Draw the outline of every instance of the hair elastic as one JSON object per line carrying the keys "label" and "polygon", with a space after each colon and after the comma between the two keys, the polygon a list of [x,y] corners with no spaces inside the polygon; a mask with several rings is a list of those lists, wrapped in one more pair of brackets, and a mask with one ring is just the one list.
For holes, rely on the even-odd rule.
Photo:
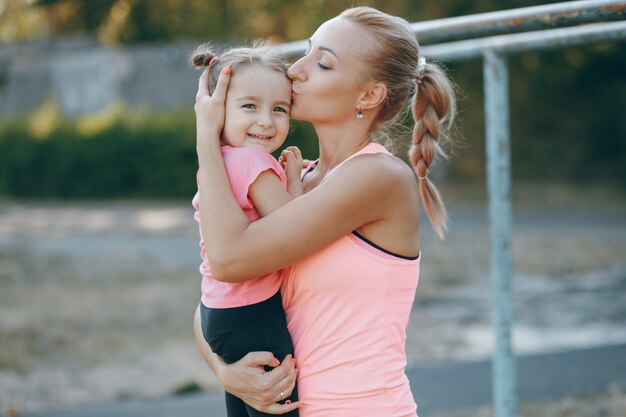
{"label": "hair elastic", "polygon": [[215,57],[212,57],[207,66],[207,67],[211,68],[212,66],[216,64],[219,59],[218,56],[213,56]]}
{"label": "hair elastic", "polygon": [[417,69],[417,73],[418,83],[422,83],[421,82],[423,78],[426,66],[426,58],[423,56],[419,56],[418,59]]}

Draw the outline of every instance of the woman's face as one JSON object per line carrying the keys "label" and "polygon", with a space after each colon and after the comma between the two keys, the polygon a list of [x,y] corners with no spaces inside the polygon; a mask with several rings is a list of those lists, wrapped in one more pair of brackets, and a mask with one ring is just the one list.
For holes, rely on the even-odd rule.
{"label": "woman's face", "polygon": [[292,89],[292,118],[318,123],[328,123],[344,121],[348,118],[356,118],[359,95],[362,91],[366,67],[364,59],[369,48],[367,44],[373,41],[370,35],[358,25],[346,19],[338,17],[323,23],[309,40],[309,47],[305,55],[289,68],[288,75],[293,80]]}

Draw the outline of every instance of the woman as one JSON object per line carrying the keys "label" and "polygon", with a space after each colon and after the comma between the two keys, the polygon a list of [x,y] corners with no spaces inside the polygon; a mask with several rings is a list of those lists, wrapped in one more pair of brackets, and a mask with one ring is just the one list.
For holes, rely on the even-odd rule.
{"label": "woman", "polygon": [[[200,80],[196,105],[202,227],[207,253],[217,279],[229,282],[238,282],[292,265],[286,270],[282,291],[289,330],[294,342],[298,368],[299,404],[274,404],[290,394],[296,375],[291,357],[281,363],[269,353],[255,352],[228,366],[210,351],[195,328],[200,349],[225,389],[261,411],[278,414],[300,406],[301,416],[416,416],[416,408],[406,376],[405,332],[418,280],[420,257],[419,228],[419,197],[433,226],[441,237],[445,231],[446,215],[440,196],[426,174],[440,148],[438,144],[454,114],[454,95],[450,82],[439,68],[419,57],[419,47],[407,22],[371,8],[357,6],[324,23],[311,38],[307,53],[290,68],[287,75],[293,80],[291,117],[312,122],[319,140],[320,158],[303,174],[304,195],[251,224],[232,198],[219,147],[229,70],[223,72],[212,98],[207,93],[205,73]],[[410,107],[415,121],[409,158],[418,177],[419,193],[415,184],[415,175],[407,165],[378,144],[412,96]],[[270,372],[264,372],[263,365],[277,367]]]}

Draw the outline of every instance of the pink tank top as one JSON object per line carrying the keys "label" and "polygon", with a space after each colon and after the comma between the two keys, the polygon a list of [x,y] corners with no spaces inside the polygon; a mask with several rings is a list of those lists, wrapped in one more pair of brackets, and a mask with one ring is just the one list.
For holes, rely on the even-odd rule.
{"label": "pink tank top", "polygon": [[[385,417],[416,416],[416,407],[406,375],[405,333],[418,282],[420,260],[391,256],[362,242],[351,233],[317,253],[295,264],[287,272],[282,287],[283,300],[289,329],[295,346],[295,354],[300,370],[298,381],[301,417]],[[347,159],[363,154],[389,153],[383,146],[371,143]],[[325,176],[325,181],[341,164]]]}

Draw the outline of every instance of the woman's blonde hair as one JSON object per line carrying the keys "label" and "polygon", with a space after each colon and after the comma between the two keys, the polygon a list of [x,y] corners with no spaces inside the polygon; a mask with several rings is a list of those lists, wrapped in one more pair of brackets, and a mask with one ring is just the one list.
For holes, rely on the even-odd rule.
{"label": "woman's blonde hair", "polygon": [[210,44],[206,43],[198,46],[191,56],[190,61],[196,67],[209,67],[209,76],[208,85],[210,94],[213,94],[220,72],[224,67],[229,66],[234,70],[239,66],[246,65],[257,65],[280,72],[287,77],[287,70],[288,66],[284,55],[277,49],[262,41],[257,41],[252,46],[232,48],[219,55]]}
{"label": "woman's blonde hair", "polygon": [[387,94],[376,117],[372,129],[374,134],[382,133],[399,119],[406,107],[410,97],[410,107],[414,122],[409,158],[418,177],[420,195],[427,215],[437,234],[442,238],[447,230],[447,213],[439,192],[427,176],[429,167],[433,164],[437,155],[447,157],[441,146],[455,117],[456,104],[454,87],[441,67],[431,62],[422,62],[418,71],[419,52],[420,46],[407,20],[390,15],[370,7],[356,7],[345,10],[340,16],[364,28],[374,41],[369,54],[365,59],[367,66],[366,76],[370,79],[384,83],[387,89]]}

